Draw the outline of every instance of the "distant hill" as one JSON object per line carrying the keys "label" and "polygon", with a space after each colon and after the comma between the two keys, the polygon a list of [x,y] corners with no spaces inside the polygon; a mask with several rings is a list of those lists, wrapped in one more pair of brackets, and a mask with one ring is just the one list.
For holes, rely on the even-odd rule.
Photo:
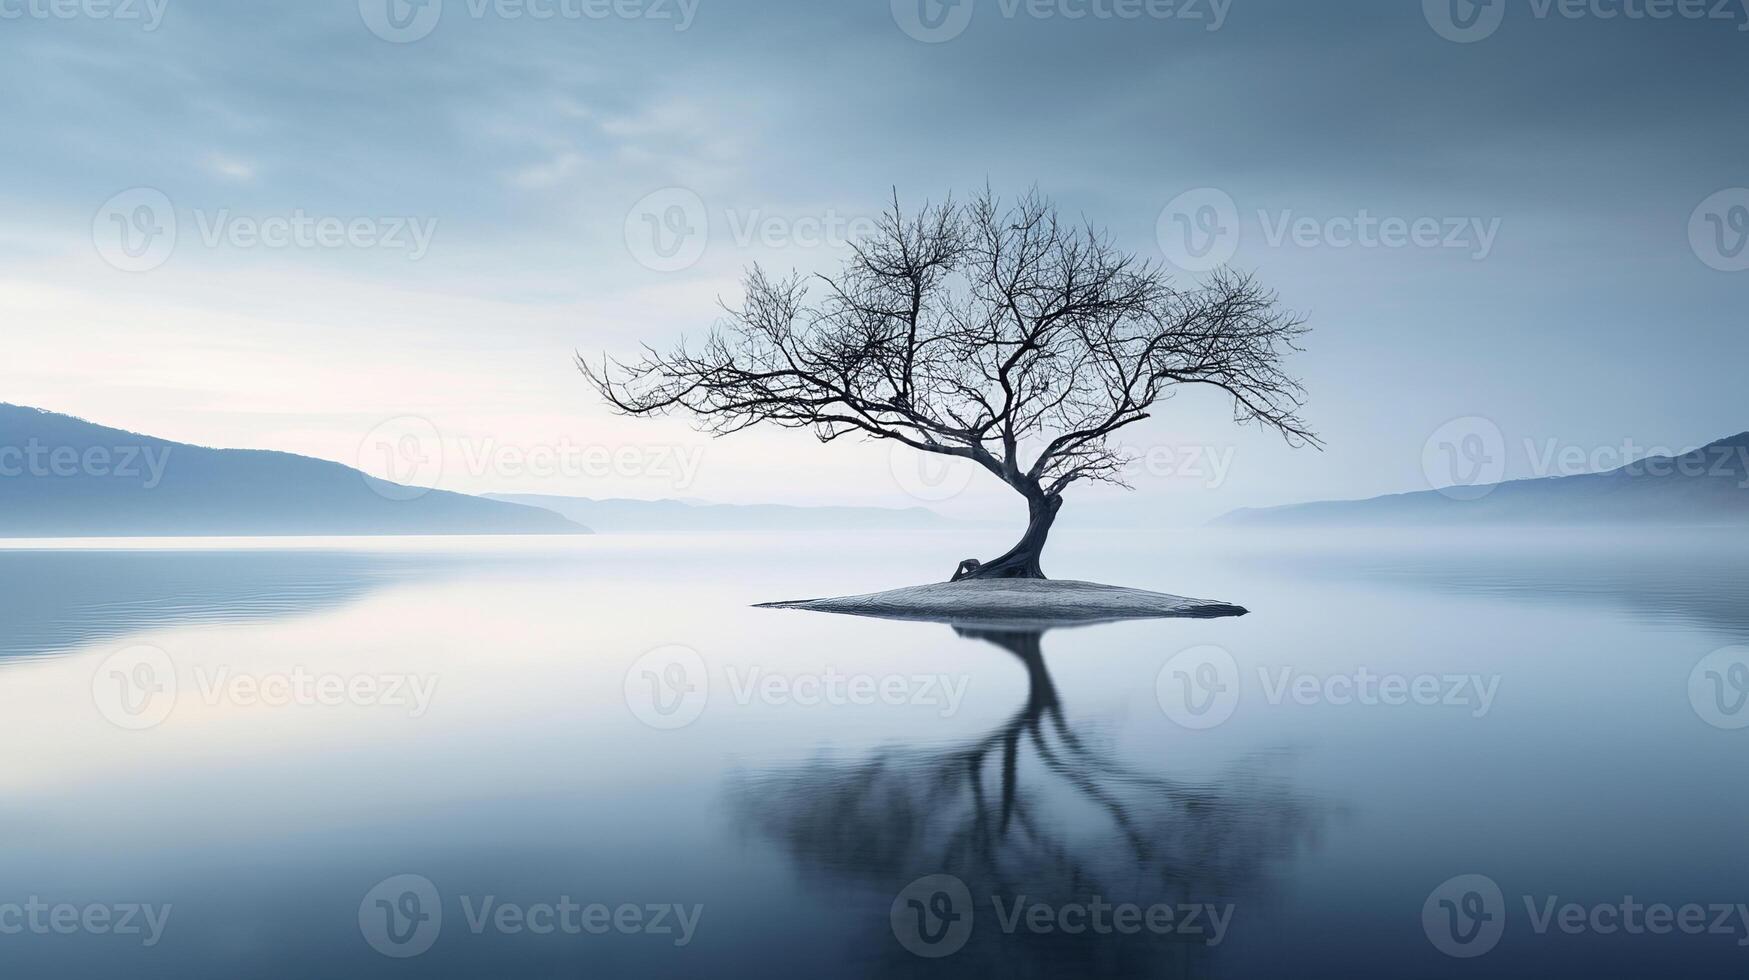
{"label": "distant hill", "polygon": [[0,404],[0,537],[357,535],[589,533],[587,529],[550,511],[438,490],[424,492],[379,480],[338,463],[281,452],[205,448],[101,426],[74,417],[16,405]]}
{"label": "distant hill", "polygon": [[1675,457],[1653,456],[1604,473],[1511,481],[1489,486],[1468,487],[1455,496],[1433,490],[1384,496],[1363,500],[1333,501],[1233,511],[1214,522],[1223,526],[1450,526],[1477,525],[1564,526],[1586,525],[1749,526],[1749,431]]}
{"label": "distant hill", "polygon": [[900,509],[837,506],[809,507],[778,505],[726,505],[677,500],[596,499],[530,494],[487,494],[490,499],[545,508],[604,533],[721,532],[730,531],[927,529],[971,526],[920,507]]}

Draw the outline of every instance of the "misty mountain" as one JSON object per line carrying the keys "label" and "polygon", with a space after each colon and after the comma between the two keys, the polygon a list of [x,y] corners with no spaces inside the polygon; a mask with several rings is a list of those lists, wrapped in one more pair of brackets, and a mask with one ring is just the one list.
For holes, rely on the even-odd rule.
{"label": "misty mountain", "polygon": [[1573,476],[1518,480],[1445,492],[1433,490],[1384,496],[1363,500],[1332,501],[1233,511],[1214,522],[1223,526],[1433,526],[1480,525],[1563,526],[1604,525],[1701,526],[1749,525],[1749,431],[1675,457],[1655,455],[1609,471]]}
{"label": "misty mountain", "polygon": [[589,533],[586,529],[549,511],[438,490],[427,491],[382,481],[338,463],[283,452],[205,448],[137,434],[38,409],[0,403],[0,533],[3,537]]}
{"label": "misty mountain", "polygon": [[922,507],[898,509],[867,507],[711,504],[669,499],[661,500],[601,499],[531,494],[486,494],[489,499],[545,508],[604,533],[718,532],[732,531],[932,529],[975,526],[949,519]]}

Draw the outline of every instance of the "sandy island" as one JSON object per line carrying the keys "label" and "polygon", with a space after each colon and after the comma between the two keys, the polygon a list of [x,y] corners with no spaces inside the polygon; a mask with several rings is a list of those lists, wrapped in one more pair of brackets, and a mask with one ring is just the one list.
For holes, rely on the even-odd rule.
{"label": "sandy island", "polygon": [[961,625],[1022,629],[1146,618],[1207,618],[1246,615],[1247,609],[1228,603],[1072,580],[1024,579],[971,580],[914,586],[866,595],[761,603],[756,608],[795,609],[897,619],[949,622]]}

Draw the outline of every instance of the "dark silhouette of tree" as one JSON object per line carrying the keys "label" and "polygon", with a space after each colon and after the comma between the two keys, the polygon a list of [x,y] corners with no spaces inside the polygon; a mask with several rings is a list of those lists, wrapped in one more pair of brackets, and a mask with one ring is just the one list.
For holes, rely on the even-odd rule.
{"label": "dark silhouette of tree", "polygon": [[1028,503],[1028,530],[1009,552],[991,561],[964,560],[954,578],[1043,578],[1040,555],[1068,487],[1083,480],[1123,484],[1124,454],[1111,443],[1115,433],[1142,420],[1180,385],[1213,386],[1231,397],[1235,420],[1273,428],[1296,446],[1318,441],[1298,415],[1303,390],[1281,365],[1306,328],[1249,276],[1223,270],[1190,287],[1178,288],[1159,266],[1117,249],[1102,231],[1060,221],[1052,204],[1034,192],[1007,206],[985,191],[965,205],[949,202],[907,216],[896,201],[837,276],[772,278],[756,265],[744,277],[745,296],[696,348],[683,341],[667,354],[646,346],[640,360],[578,364],[605,399],[626,415],[689,413],[718,436],[761,424],[810,429],[824,443],[855,434],[974,462],[1020,493]]}
{"label": "dark silhouette of tree", "polygon": [[[895,891],[920,875],[942,873],[961,878],[977,897],[1024,895],[1057,906],[1101,896],[1145,905],[1245,901],[1270,891],[1272,867],[1318,841],[1328,815],[1325,804],[1295,791],[1280,772],[1281,758],[1255,757],[1194,781],[1134,768],[1072,728],[1042,653],[1042,632],[954,627],[961,636],[995,644],[1018,658],[1029,679],[1027,701],[1004,725],[965,743],[895,746],[861,759],[820,758],[794,767],[732,777],[729,807],[747,829],[782,845],[809,872]],[[1169,938],[1057,935],[998,937],[969,954],[983,973],[1023,976],[1207,975],[1207,967],[1190,962],[1177,969],[1164,945],[1197,948]]]}

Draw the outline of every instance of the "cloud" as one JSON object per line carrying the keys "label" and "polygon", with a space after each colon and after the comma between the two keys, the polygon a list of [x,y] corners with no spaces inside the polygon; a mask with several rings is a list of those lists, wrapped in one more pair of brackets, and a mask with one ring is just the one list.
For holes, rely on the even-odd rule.
{"label": "cloud", "polygon": [[233,181],[246,183],[255,180],[256,170],[252,164],[235,158],[219,155],[214,155],[207,158],[205,165],[210,172],[222,178]]}
{"label": "cloud", "polygon": [[512,186],[523,189],[543,189],[558,185],[577,175],[587,161],[583,154],[573,151],[561,151],[549,159],[514,171],[507,175],[507,180]]}

